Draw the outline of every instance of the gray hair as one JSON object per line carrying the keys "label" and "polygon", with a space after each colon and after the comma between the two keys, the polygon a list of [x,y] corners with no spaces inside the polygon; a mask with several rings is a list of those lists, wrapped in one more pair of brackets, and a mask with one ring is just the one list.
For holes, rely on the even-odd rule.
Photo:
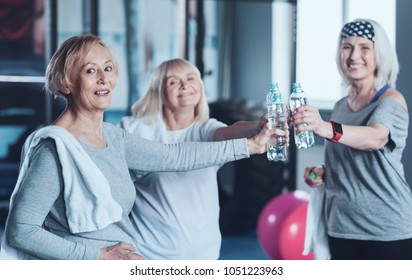
{"label": "gray hair", "polygon": [[[360,18],[354,20],[354,22],[365,21],[369,23],[373,26],[374,34],[374,49],[376,61],[375,79],[374,84],[376,90],[387,84],[391,85],[394,89],[399,70],[399,65],[398,58],[396,52],[389,39],[385,31],[381,25],[377,22],[373,20],[369,19],[358,19]],[[341,61],[341,47],[343,40],[341,39],[342,35],[343,29],[342,29],[339,35],[339,39],[337,51],[336,56],[336,61],[338,70],[342,78],[343,86],[350,87],[350,81],[345,74],[342,68]]]}

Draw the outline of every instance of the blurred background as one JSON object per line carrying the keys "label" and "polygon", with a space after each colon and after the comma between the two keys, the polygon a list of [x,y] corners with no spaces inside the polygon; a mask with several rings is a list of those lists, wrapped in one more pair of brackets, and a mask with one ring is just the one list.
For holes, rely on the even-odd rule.
{"label": "blurred background", "polygon": [[[119,64],[120,74],[112,105],[105,115],[105,121],[115,123],[130,112],[130,105],[145,93],[152,72],[156,66],[165,60],[177,57],[188,59],[200,69],[205,83],[207,98],[211,108],[211,116],[229,124],[239,120],[254,120],[265,112],[265,96],[271,81],[277,81],[286,100],[293,82],[298,81],[308,95],[310,103],[320,108],[326,120],[334,103],[343,96],[335,60],[338,33],[343,24],[358,17],[375,19],[383,25],[398,53],[401,69],[397,87],[404,95],[410,107],[412,103],[409,87],[412,70],[412,36],[410,32],[412,5],[410,0],[119,0],[0,0],[0,229],[4,224],[7,213],[8,201],[17,178],[21,148],[26,138],[34,129],[50,124],[65,108],[64,100],[54,99],[43,91],[45,66],[60,43],[72,36],[87,33],[98,34],[109,45]],[[287,162],[278,163],[268,162],[265,155],[225,165],[219,172],[219,185],[221,196],[221,228],[224,239],[221,258],[238,259],[254,259],[267,258],[258,245],[256,239],[256,224],[263,207],[273,198],[283,193],[296,190],[307,190],[303,180],[303,171],[306,166],[321,164],[323,160],[323,139],[316,139],[315,147],[305,150],[298,150],[290,144]],[[410,136],[403,159],[408,182],[412,182],[412,174],[407,172],[411,166],[412,152]]]}

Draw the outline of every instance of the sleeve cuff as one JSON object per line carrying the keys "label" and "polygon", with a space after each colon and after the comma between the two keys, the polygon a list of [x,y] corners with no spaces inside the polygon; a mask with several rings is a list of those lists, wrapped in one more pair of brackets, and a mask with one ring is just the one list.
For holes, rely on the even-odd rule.
{"label": "sleeve cuff", "polygon": [[247,139],[245,138],[241,138],[243,139],[236,139],[232,140],[233,142],[233,146],[234,150],[235,160],[243,159],[245,158],[249,158],[250,156],[247,146]]}

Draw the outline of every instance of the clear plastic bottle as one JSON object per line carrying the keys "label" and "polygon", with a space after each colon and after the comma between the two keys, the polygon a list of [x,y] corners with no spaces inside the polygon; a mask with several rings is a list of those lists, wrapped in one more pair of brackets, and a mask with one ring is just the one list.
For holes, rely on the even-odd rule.
{"label": "clear plastic bottle", "polygon": [[[277,83],[271,83],[266,97],[267,109],[268,124],[270,129],[279,128],[277,129],[285,130],[288,112]],[[274,136],[270,138],[268,144],[267,157],[269,161],[285,161],[287,157],[287,149],[285,141],[285,137],[281,136]]]}
{"label": "clear plastic bottle", "polygon": [[[292,84],[292,91],[290,95],[290,107],[292,114],[295,112],[296,108],[307,104],[307,97],[306,93],[302,89],[300,83],[297,82]],[[294,127],[294,135],[295,143],[298,149],[305,148],[309,148],[313,146],[315,141],[314,140],[314,135],[312,131],[297,132]],[[305,126],[308,124],[300,124],[297,126]]]}

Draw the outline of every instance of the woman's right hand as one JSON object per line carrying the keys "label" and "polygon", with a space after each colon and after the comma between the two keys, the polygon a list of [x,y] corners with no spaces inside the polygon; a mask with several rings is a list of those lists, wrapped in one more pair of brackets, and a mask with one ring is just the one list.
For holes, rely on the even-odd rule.
{"label": "woman's right hand", "polygon": [[249,153],[250,155],[259,154],[261,154],[267,151],[267,143],[270,137],[277,136],[281,136],[285,137],[285,145],[289,147],[289,127],[287,123],[286,122],[285,129],[286,130],[276,129],[269,129],[268,124],[269,123],[266,123],[258,134],[251,138],[247,138],[247,142]]}
{"label": "woman's right hand", "polygon": [[112,246],[107,247],[100,250],[99,260],[142,260],[145,258],[135,252],[136,248],[133,245],[125,243],[120,242]]}
{"label": "woman's right hand", "polygon": [[305,168],[304,177],[306,184],[311,187],[317,187],[321,186],[324,182],[324,166],[317,166],[313,167],[309,167]]}
{"label": "woman's right hand", "polygon": [[[303,105],[305,106],[298,107],[293,114],[292,119],[292,124],[294,125],[294,129],[299,132],[312,130],[316,135],[328,139],[333,137],[332,128],[330,122],[323,121],[322,117],[321,117],[319,109],[313,106],[307,105]],[[305,123],[306,125],[298,125]]]}

